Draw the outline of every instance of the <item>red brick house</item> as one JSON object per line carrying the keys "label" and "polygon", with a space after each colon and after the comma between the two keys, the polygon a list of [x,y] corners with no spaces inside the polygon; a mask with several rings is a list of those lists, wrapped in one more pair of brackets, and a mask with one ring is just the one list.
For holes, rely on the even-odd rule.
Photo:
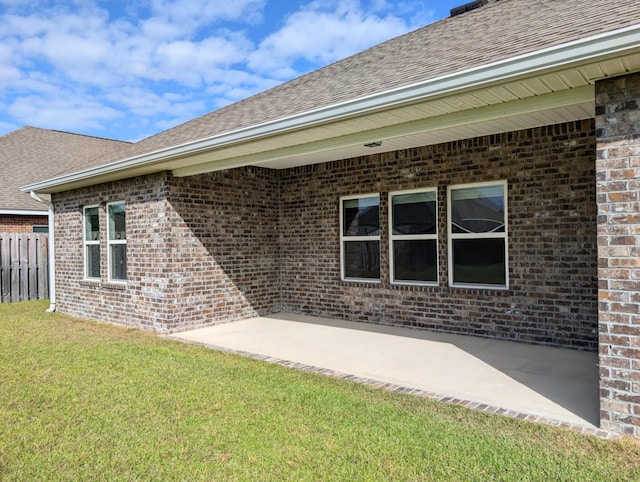
{"label": "red brick house", "polygon": [[22,190],[51,194],[55,207],[57,308],[62,312],[166,332],[281,311],[421,328],[588,350],[600,350],[601,427],[640,437],[640,34],[640,12],[636,0],[497,0],[384,43],[349,58],[139,142],[87,168],[24,186]]}
{"label": "red brick house", "polygon": [[31,198],[29,193],[20,192],[20,186],[47,177],[52,177],[66,171],[80,169],[86,161],[108,154],[113,155],[115,149],[129,145],[129,143],[52,130],[27,126],[0,137],[0,212],[0,232],[46,232],[48,228],[48,209],[46,205]]}

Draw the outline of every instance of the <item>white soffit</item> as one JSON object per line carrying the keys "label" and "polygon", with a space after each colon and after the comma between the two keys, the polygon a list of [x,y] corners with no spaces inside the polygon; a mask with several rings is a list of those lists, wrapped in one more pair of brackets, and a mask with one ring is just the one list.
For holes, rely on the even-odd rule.
{"label": "white soffit", "polygon": [[[343,134],[330,137],[318,137],[314,140],[313,129],[291,135],[301,139],[305,134],[309,142],[294,142],[290,139],[281,139],[284,147],[260,150],[261,143],[243,146],[239,149],[230,148],[219,152],[214,151],[200,154],[184,161],[197,163],[190,166],[180,167],[173,165],[174,175],[180,177],[250,165],[257,165],[279,169],[419,146],[449,141],[594,117],[594,85],[587,85],[579,88],[536,96],[526,99],[471,109],[463,109],[443,115],[417,118],[407,122],[393,123],[394,117],[390,114],[388,123],[383,121],[385,114],[377,114],[378,121],[371,124],[369,129],[349,129],[350,122],[339,123],[335,131]],[[381,146],[373,149],[363,146],[370,141],[384,141]]]}

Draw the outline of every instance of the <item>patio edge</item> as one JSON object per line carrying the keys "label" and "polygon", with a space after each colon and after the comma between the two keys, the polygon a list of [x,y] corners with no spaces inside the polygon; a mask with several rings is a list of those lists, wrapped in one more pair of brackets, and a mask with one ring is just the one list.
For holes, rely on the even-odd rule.
{"label": "patio edge", "polygon": [[622,438],[621,434],[613,431],[576,424],[490,405],[483,403],[450,396],[415,388],[409,387],[346,373],[327,368],[323,368],[266,355],[259,354],[243,350],[233,349],[213,344],[186,339],[174,335],[160,335],[164,338],[170,339],[193,345],[197,345],[223,352],[234,354],[273,364],[357,383],[391,392],[405,394],[434,400],[440,402],[461,406],[473,410],[489,414],[493,414],[541,424],[563,429],[608,440],[617,440]]}

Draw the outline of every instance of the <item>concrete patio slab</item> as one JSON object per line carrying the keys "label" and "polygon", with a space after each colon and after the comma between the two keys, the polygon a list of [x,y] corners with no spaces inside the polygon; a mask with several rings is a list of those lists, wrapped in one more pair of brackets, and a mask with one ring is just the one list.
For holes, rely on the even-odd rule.
{"label": "concrete patio slab", "polygon": [[525,416],[596,430],[599,417],[597,354],[580,351],[411,329],[352,322],[284,313],[259,317],[172,334],[170,338],[238,352],[272,358],[423,391],[446,397],[502,409]]}

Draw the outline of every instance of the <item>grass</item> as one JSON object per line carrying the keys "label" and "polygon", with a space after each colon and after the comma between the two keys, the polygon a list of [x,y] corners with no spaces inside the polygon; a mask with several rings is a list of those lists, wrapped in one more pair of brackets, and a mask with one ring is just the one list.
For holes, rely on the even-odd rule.
{"label": "grass", "polygon": [[293,480],[297,481],[336,480],[640,480],[640,445],[630,440],[606,441],[558,429],[485,414],[416,397],[405,396],[168,340],[147,332],[81,320],[58,314],[45,314],[46,302],[26,302],[0,306],[0,480]]}

